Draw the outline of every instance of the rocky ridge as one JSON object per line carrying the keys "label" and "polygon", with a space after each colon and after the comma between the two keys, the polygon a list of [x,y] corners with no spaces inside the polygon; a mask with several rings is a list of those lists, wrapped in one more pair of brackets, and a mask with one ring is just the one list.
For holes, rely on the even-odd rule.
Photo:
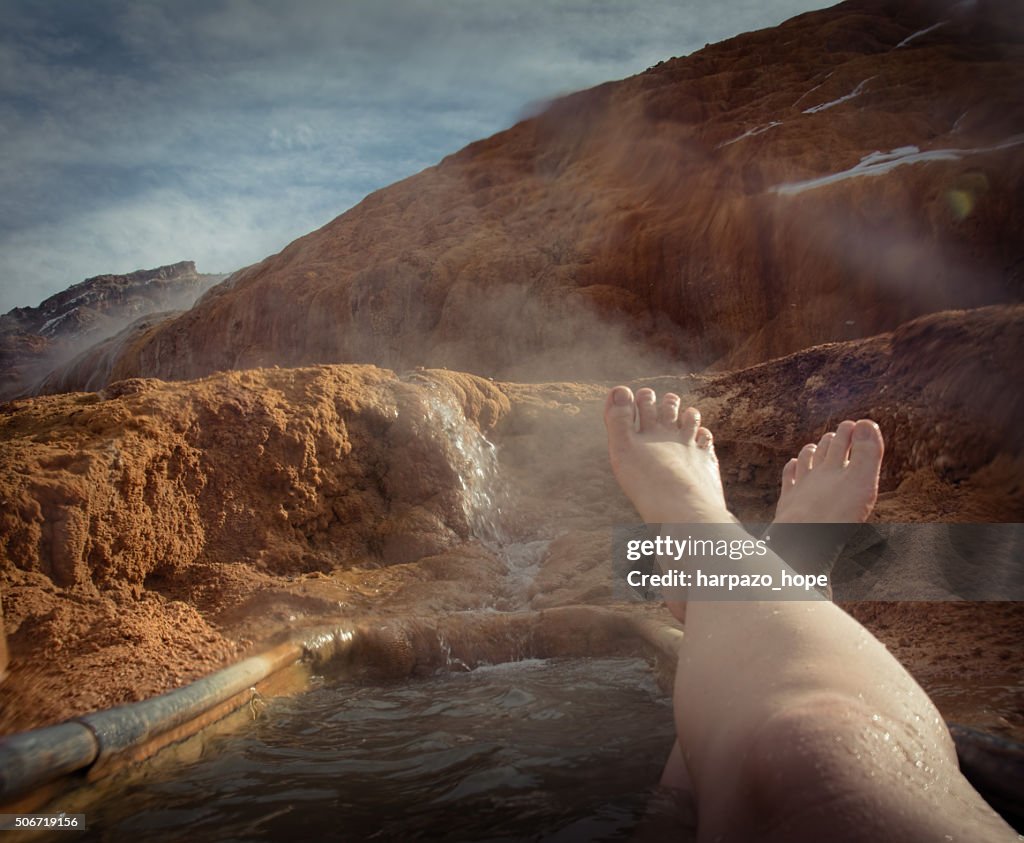
{"label": "rocky ridge", "polygon": [[197,273],[194,262],[184,261],[172,265],[120,275],[105,274],[89,278],[48,298],[36,307],[18,307],[0,317],[0,401],[35,390],[51,369],[73,358],[76,354],[117,333],[126,325],[148,315],[186,309],[207,290],[227,276]]}

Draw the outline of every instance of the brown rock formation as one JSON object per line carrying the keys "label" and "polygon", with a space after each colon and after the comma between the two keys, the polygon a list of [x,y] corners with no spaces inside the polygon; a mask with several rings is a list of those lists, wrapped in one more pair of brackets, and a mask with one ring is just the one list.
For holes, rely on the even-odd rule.
{"label": "brown rock formation", "polygon": [[[232,373],[182,386],[141,379],[118,382],[101,394],[64,395],[6,404],[2,416],[0,578],[16,676],[3,686],[5,729],[52,717],[54,711],[83,710],[160,690],[187,675],[202,674],[237,651],[209,621],[232,608],[265,634],[283,619],[266,602],[245,604],[258,592],[289,582],[295,575],[412,562],[452,548],[469,538],[472,516],[463,494],[475,484],[469,463],[474,442],[460,442],[450,429],[455,412],[489,430],[508,409],[508,401],[492,383],[468,376],[424,374],[407,383],[373,366]],[[115,663],[126,682],[94,682],[72,694],[59,691],[69,672],[97,675]],[[295,611],[339,612],[338,601],[285,595],[286,620]],[[124,639],[141,651],[168,649],[124,666],[116,644]],[[468,586],[474,576],[453,562],[448,566]],[[484,589],[477,588],[472,603],[478,606]]]}
{"label": "brown rock formation", "polygon": [[[1024,278],[1024,104],[1024,40],[1013,2],[853,0],[659,64],[638,76],[569,96],[510,129],[472,145],[420,174],[371,195],[357,207],[223,284],[190,311],[131,337],[101,366],[83,364],[52,388],[80,388],[92,372],[109,370],[109,377],[194,378],[214,371],[277,364],[368,362],[399,369],[413,365],[445,366],[508,379],[619,377],[650,371],[652,358],[692,368],[745,366],[825,342],[873,335],[926,312],[1020,300]],[[615,324],[615,342],[594,325]]]}
{"label": "brown rock formation", "polygon": [[6,628],[3,619],[3,613],[2,602],[0,602],[0,681],[6,678],[9,661],[9,653],[6,636]]}
{"label": "brown rock formation", "polygon": [[[283,626],[392,613],[426,615],[481,608],[516,609],[614,602],[608,551],[610,527],[636,519],[608,472],[600,414],[605,384],[507,384],[447,371],[421,370],[405,378],[368,365],[225,373],[186,384],[134,379],[115,383],[101,393],[40,397],[6,404],[0,417],[0,577],[14,670],[0,692],[7,730],[170,688],[235,655],[239,642],[265,637]],[[674,388],[704,410],[723,457],[727,497],[745,519],[769,518],[781,464],[803,444],[844,416],[872,415],[886,430],[889,448],[878,515],[885,520],[1024,520],[1021,486],[1023,403],[1006,385],[1020,381],[1024,305],[933,315],[872,339],[827,345],[736,373],[648,379],[659,390]],[[995,663],[1007,627],[1021,619],[1009,610],[1004,623],[975,631],[992,639]],[[516,573],[522,560],[538,565],[535,576]],[[498,445],[496,459],[481,431]]]}

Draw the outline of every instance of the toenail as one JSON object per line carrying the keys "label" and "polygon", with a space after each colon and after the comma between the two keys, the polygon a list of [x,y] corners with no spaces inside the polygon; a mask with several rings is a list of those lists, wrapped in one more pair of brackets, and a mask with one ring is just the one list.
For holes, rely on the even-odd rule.
{"label": "toenail", "polygon": [[613,403],[620,406],[629,405],[631,396],[629,390],[625,387],[615,387],[613,391]]}
{"label": "toenail", "polygon": [[871,422],[870,426],[866,425],[856,425],[854,432],[854,439],[865,441],[869,441],[873,439],[878,428],[877,424]]}

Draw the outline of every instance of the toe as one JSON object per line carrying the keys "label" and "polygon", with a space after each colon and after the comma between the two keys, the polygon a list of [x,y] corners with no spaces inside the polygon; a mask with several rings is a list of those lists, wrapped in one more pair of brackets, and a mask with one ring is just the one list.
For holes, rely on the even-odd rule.
{"label": "toe", "polygon": [[636,394],[636,402],[639,419],[639,428],[642,433],[653,429],[657,421],[656,395],[653,389],[647,388],[640,388]]}
{"label": "toe", "polygon": [[795,482],[799,482],[811,469],[816,450],[816,444],[807,444],[801,450],[797,458],[797,462],[795,470]]}
{"label": "toe", "polygon": [[835,436],[834,432],[827,432],[822,437],[817,446],[814,459],[818,464],[822,464],[827,458],[827,454],[831,443]]}
{"label": "toe", "polygon": [[693,443],[697,432],[700,427],[701,419],[700,412],[694,407],[689,407],[679,415],[679,424],[683,443]]}
{"label": "toe", "polygon": [[849,462],[849,470],[873,478],[876,483],[881,464],[884,451],[884,441],[878,425],[872,421],[863,419],[856,422],[852,429],[852,439]]}
{"label": "toe", "polygon": [[658,421],[662,424],[667,426],[676,427],[678,420],[679,409],[681,402],[679,396],[673,393],[666,393],[662,398],[658,406]]}
{"label": "toe", "polygon": [[709,449],[713,444],[713,435],[706,427],[699,427],[695,436],[695,441],[698,448],[705,449]]}
{"label": "toe", "polygon": [[798,462],[797,458],[791,458],[784,467],[782,472],[781,483],[783,494],[795,483],[797,467]]}
{"label": "toe", "polygon": [[609,394],[606,399],[604,414],[605,423],[608,434],[610,447],[614,448],[623,446],[632,434],[634,429],[636,407],[633,394],[629,388],[624,386],[617,386]]}
{"label": "toe", "polygon": [[845,465],[850,448],[851,439],[854,426],[854,421],[846,420],[839,424],[829,447],[829,454],[825,464],[834,468],[840,468]]}

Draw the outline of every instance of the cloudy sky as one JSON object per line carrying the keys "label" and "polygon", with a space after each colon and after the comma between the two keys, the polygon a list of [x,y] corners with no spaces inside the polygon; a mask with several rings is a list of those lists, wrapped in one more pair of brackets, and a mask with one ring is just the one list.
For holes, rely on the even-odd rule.
{"label": "cloudy sky", "polygon": [[641,71],[660,60],[688,53],[737,33],[776,24],[796,14],[831,4],[804,0],[336,0],[47,0],[0,0],[0,312],[39,301],[92,274],[127,272],[191,258],[202,272],[229,272],[279,250],[294,238],[323,225],[372,191],[431,165],[469,142],[506,128],[548,98]]}

